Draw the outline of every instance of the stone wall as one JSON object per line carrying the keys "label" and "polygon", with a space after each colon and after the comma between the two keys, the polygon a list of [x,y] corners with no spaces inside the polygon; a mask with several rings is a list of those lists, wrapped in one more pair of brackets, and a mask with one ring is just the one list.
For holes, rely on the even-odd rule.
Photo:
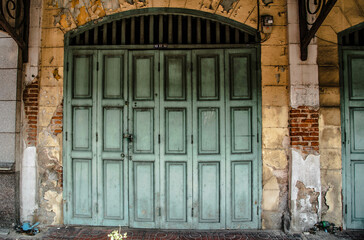
{"label": "stone wall", "polygon": [[320,130],[321,175],[322,189],[322,219],[332,222],[338,225],[343,225],[342,210],[342,169],[341,146],[341,127],[340,104],[339,56],[337,40],[338,40],[337,34],[344,30],[363,22],[364,22],[364,2],[352,0],[338,0],[338,1],[317,33],[318,53],[317,61],[319,69],[320,101],[320,118],[319,122]]}

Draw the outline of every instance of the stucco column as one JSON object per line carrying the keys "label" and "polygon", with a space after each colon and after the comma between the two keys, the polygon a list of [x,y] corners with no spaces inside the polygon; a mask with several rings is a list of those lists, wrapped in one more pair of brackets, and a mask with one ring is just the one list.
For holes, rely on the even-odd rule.
{"label": "stucco column", "polygon": [[308,59],[301,62],[300,55],[299,16],[297,0],[287,0],[288,27],[289,59],[290,83],[290,130],[290,151],[291,155],[290,168],[290,195],[291,231],[303,231],[313,226],[316,222],[320,220],[321,204],[320,160],[318,140],[319,136],[318,122],[319,98],[318,68],[317,61],[317,47],[315,39],[312,40],[308,48]]}

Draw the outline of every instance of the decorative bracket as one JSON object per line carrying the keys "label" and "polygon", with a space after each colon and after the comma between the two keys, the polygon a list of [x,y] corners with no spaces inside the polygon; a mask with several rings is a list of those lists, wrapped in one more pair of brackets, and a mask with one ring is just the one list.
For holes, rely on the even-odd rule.
{"label": "decorative bracket", "polygon": [[[315,35],[321,25],[334,6],[337,0],[298,0],[299,6],[299,17],[300,37],[301,59],[302,61],[306,61],[308,56],[308,46],[310,42]],[[317,17],[313,23],[309,23],[307,18],[308,14],[314,17]],[[308,25],[312,25],[309,30]],[[311,9],[314,8],[314,11]]]}
{"label": "decorative bracket", "polygon": [[19,47],[22,51],[22,58],[23,62],[28,62],[28,49],[29,27],[29,20],[30,0],[0,0],[0,29],[6,32],[15,40]]}

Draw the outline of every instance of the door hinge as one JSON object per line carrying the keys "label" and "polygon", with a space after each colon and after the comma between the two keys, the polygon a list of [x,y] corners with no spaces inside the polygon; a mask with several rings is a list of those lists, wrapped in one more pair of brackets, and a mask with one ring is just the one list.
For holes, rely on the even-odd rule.
{"label": "door hinge", "polygon": [[161,142],[161,138],[159,133],[158,138],[158,144],[162,143]]}
{"label": "door hinge", "polygon": [[65,140],[68,141],[68,132],[65,132]]}
{"label": "door hinge", "polygon": [[160,71],[160,63],[158,63],[158,71]]}
{"label": "door hinge", "polygon": [[193,65],[191,61],[190,66],[191,72],[193,72]]}
{"label": "door hinge", "polygon": [[132,160],[132,156],[130,156],[127,158],[131,161]]}
{"label": "door hinge", "polygon": [[158,211],[158,216],[161,216],[161,208],[159,206]]}
{"label": "door hinge", "polygon": [[259,215],[259,206],[257,206],[257,215]]}
{"label": "door hinge", "polygon": [[191,144],[195,143],[194,142],[193,139],[193,135],[191,135]]}
{"label": "door hinge", "polygon": [[96,212],[97,214],[99,210],[98,207],[98,203],[96,203]]}
{"label": "door hinge", "polygon": [[69,71],[69,62],[67,62],[66,66],[66,70]]}
{"label": "door hinge", "polygon": [[259,143],[259,131],[257,131],[257,143]]}
{"label": "door hinge", "polygon": [[67,199],[65,202],[66,212],[68,212],[68,204]]}
{"label": "door hinge", "polygon": [[194,217],[194,208],[192,208],[191,211],[191,216]]}
{"label": "door hinge", "polygon": [[345,214],[347,214],[347,203],[345,206]]}
{"label": "door hinge", "polygon": [[343,144],[347,143],[346,142],[346,132],[344,132],[343,137]]}
{"label": "door hinge", "polygon": [[98,142],[98,133],[96,133],[96,142]]}

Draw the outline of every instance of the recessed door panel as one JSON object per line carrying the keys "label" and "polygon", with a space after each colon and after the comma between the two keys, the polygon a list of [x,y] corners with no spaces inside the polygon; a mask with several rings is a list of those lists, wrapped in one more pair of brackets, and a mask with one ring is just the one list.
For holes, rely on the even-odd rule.
{"label": "recessed door panel", "polygon": [[353,210],[353,220],[360,221],[364,221],[364,203],[363,205],[364,199],[364,174],[363,176],[364,170],[364,161],[362,162],[355,162],[354,160],[352,167],[353,184],[354,183],[352,187],[353,189],[353,199],[354,199],[352,208]]}
{"label": "recessed door panel", "polygon": [[231,149],[231,153],[238,153],[251,152],[251,126],[251,109],[249,108],[232,108],[230,112],[231,116]]}
{"label": "recessed door panel", "polygon": [[351,110],[351,122],[352,128],[351,135],[353,139],[352,144],[352,152],[364,152],[364,129],[363,125],[364,119],[364,108],[354,108],[352,109]]}
{"label": "recessed door panel", "polygon": [[76,98],[91,98],[92,84],[92,66],[93,62],[92,55],[74,55],[73,62],[74,65],[73,70],[73,97]]}
{"label": "recessed door panel", "polygon": [[219,100],[219,81],[220,83],[219,74],[219,55],[209,55],[199,54],[197,62],[198,63],[197,70],[198,70],[197,74],[198,86],[198,100]]}
{"label": "recessed door panel", "polygon": [[219,113],[219,109],[215,108],[198,108],[198,117],[199,127],[198,125],[199,133],[199,140],[198,144],[199,148],[199,154],[218,154],[220,151],[220,136]]}
{"label": "recessed door panel", "polygon": [[124,88],[123,84],[124,78],[124,67],[120,67],[125,65],[123,64],[124,56],[122,55],[104,55],[104,60],[103,58],[104,64],[104,70],[103,68],[104,74],[104,98],[106,99],[123,98],[123,92]]}
{"label": "recessed door panel", "polygon": [[134,217],[135,217],[134,221],[141,222],[153,222],[155,213],[154,212],[154,164],[151,162],[134,162],[134,201],[135,199],[134,206]]}
{"label": "recessed door panel", "polygon": [[355,100],[355,99],[359,100],[364,100],[364,67],[363,69],[364,63],[364,58],[361,57],[351,56],[349,58],[349,78],[350,90],[350,95],[351,99]]}
{"label": "recessed door panel", "polygon": [[73,188],[72,190],[74,195],[73,198],[74,201],[73,206],[74,207],[73,212],[73,216],[79,218],[92,218],[92,198],[93,200],[92,191],[91,168],[92,168],[90,159],[73,159]]}
{"label": "recessed door panel", "polygon": [[166,179],[165,178],[166,186],[166,217],[167,215],[166,222],[187,222],[187,170],[185,162],[167,162],[166,165],[166,175],[165,173]]}
{"label": "recessed door panel", "polygon": [[165,119],[166,123],[165,130],[166,128],[165,137],[166,141],[165,152],[167,154],[187,154],[186,147],[186,140],[187,135],[186,120],[186,109],[179,109],[169,108],[165,110]]}
{"label": "recessed door panel", "polygon": [[152,56],[133,56],[133,82],[132,80],[133,87],[133,100],[153,100],[154,96],[154,62]]}
{"label": "recessed door panel", "polygon": [[165,58],[165,67],[164,65],[165,73],[165,100],[174,101],[182,101],[186,100],[186,55],[175,55],[171,56],[167,55]]}
{"label": "recessed door panel", "polygon": [[232,162],[231,165],[232,180],[231,184],[232,190],[231,202],[232,206],[231,213],[232,217],[232,221],[238,222],[243,221],[251,221],[252,202],[251,199],[251,162]]}
{"label": "recessed door panel", "polygon": [[91,112],[92,111],[90,107],[74,107],[73,110],[73,125],[72,123],[73,129],[73,150],[82,150],[84,151],[91,150],[91,125],[92,121]]}
{"label": "recessed door panel", "polygon": [[134,153],[143,154],[153,153],[154,147],[154,110],[152,109],[134,109],[134,124],[134,138],[135,136],[134,145]]}
{"label": "recessed door panel", "polygon": [[249,70],[250,72],[249,65],[249,56],[247,55],[236,54],[232,54],[229,56],[230,58],[229,66],[230,70],[230,91],[231,91],[230,95],[232,100],[246,99],[250,99],[251,95],[251,90],[250,83],[251,79],[249,75]]}
{"label": "recessed door panel", "polygon": [[204,223],[216,223],[220,222],[220,176],[219,163],[201,163],[200,161],[198,170],[199,172],[199,184],[198,182],[199,190],[199,222]]}
{"label": "recessed door panel", "polygon": [[104,170],[103,176],[104,178],[103,183],[104,181],[104,217],[107,219],[114,219],[112,220],[124,219],[124,185],[123,166],[124,162],[116,160],[104,160],[103,168]]}
{"label": "recessed door panel", "polygon": [[122,137],[124,129],[123,128],[123,109],[121,108],[112,108],[108,107],[103,110],[104,116],[104,151],[115,151],[122,152],[123,150],[123,139]]}

